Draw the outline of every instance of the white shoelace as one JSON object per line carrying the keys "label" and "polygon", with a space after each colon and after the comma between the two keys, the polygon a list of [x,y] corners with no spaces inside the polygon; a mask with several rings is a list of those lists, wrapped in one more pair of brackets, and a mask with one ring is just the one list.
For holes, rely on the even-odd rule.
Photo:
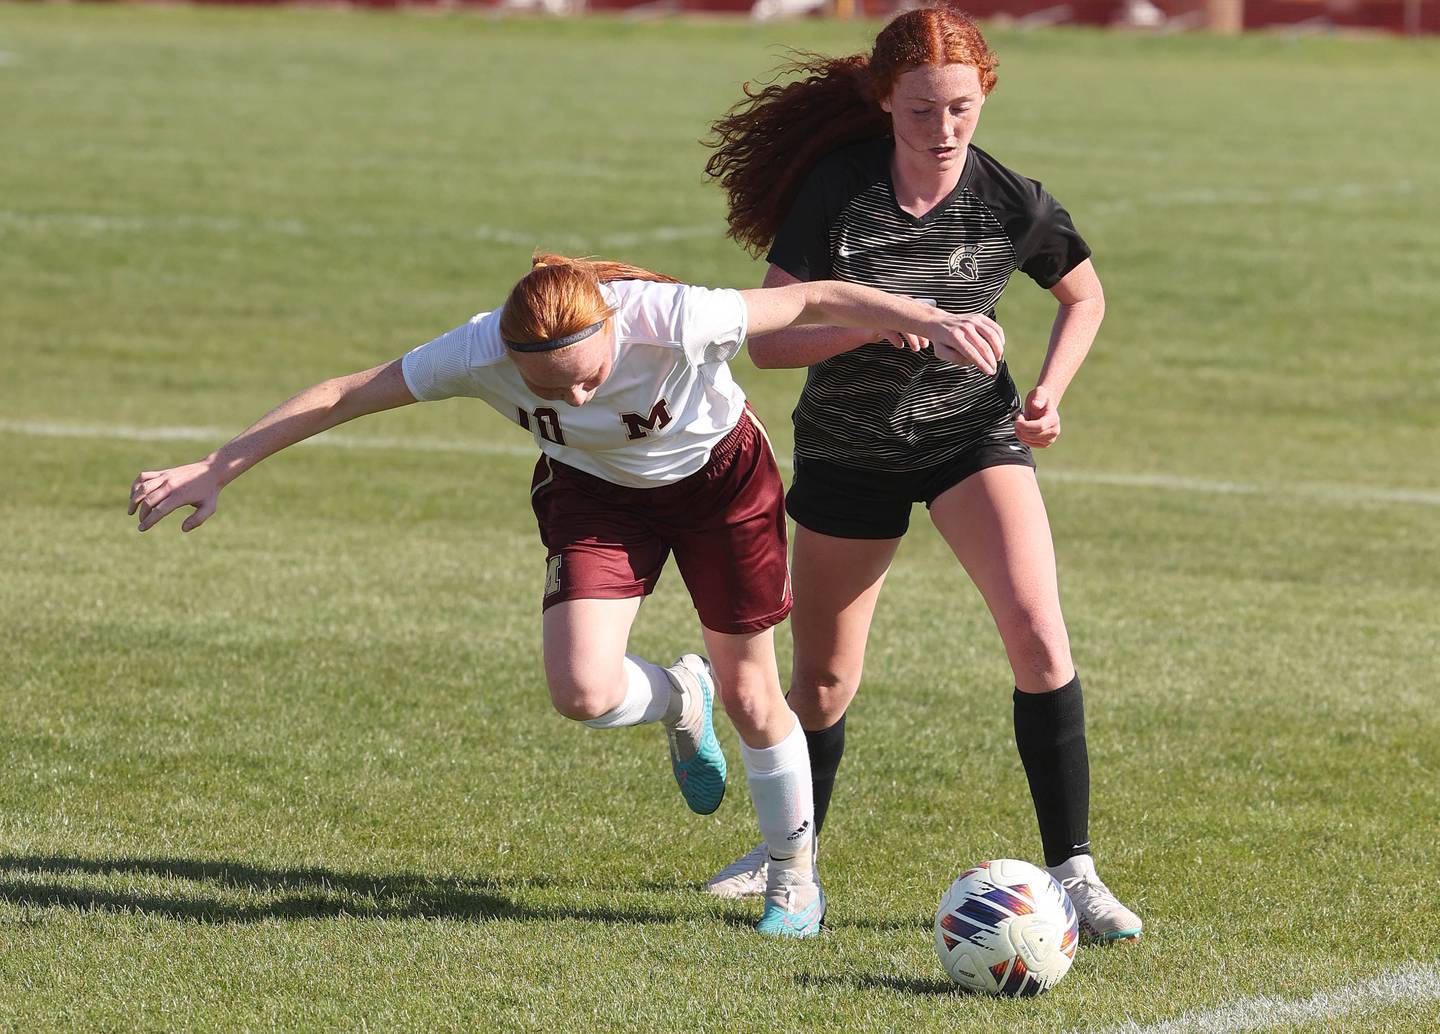
{"label": "white shoelace", "polygon": [[1083,874],[1060,881],[1061,885],[1073,898],[1077,889],[1083,890],[1088,900],[1099,899],[1102,903],[1120,905],[1118,899],[1096,875]]}

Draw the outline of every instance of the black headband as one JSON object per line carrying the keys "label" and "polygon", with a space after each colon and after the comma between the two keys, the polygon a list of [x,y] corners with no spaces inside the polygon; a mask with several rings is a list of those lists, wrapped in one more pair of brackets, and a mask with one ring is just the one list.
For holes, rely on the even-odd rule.
{"label": "black headband", "polygon": [[518,352],[533,353],[552,351],[578,342],[587,338],[604,326],[605,320],[602,320],[573,333],[549,341],[529,342],[517,342],[506,339],[504,342],[508,348]]}

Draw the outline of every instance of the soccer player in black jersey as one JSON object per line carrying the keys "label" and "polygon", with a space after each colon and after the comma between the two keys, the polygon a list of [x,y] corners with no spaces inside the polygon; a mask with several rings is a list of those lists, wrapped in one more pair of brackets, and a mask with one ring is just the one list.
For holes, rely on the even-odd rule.
{"label": "soccer player in black jersey", "polygon": [[[718,138],[706,169],[728,192],[730,234],[757,254],[768,248],[767,286],[834,277],[926,299],[950,312],[991,314],[1012,272],[1022,271],[1056,298],[1059,307],[1038,381],[1022,400],[1004,363],[977,363],[899,333],[799,327],[750,342],[756,365],[810,367],[795,411],[795,472],[786,507],[797,524],[792,556],[794,662],[789,700],[806,732],[814,780],[817,831],[824,822],[844,744],[844,715],[859,686],[869,627],[886,573],[905,532],[912,503],[921,501],[991,610],[1013,670],[1015,736],[1036,809],[1046,864],[1072,897],[1090,939],[1127,940],[1139,937],[1143,923],[1097,876],[1088,836],[1089,772],[1082,698],[1060,606],[1053,543],[1030,449],[1050,446],[1060,433],[1059,403],[1093,342],[1104,312],[1103,292],[1085,244],[1066,211],[1045,190],[970,143],[986,99],[995,84],[995,57],[972,20],[952,8],[939,6],[903,13],[880,32],[869,55],[799,61],[795,77],[752,93],[714,126]],[[737,897],[764,889],[764,852],[752,852],[711,880],[711,893]]]}

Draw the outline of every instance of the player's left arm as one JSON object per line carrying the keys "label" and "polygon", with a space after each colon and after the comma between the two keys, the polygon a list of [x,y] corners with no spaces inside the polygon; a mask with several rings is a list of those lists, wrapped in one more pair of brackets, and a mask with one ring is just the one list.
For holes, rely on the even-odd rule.
{"label": "player's left arm", "polygon": [[267,457],[312,436],[356,418],[417,402],[404,378],[401,358],[386,364],[312,385],[278,406],[203,460],[175,467],[142,471],[132,483],[128,513],[139,516],[138,528],[142,533],[178,507],[189,506],[194,510],[180,527],[186,533],[203,524],[215,511],[220,491],[236,478]]}
{"label": "player's left arm", "polygon": [[1053,444],[1060,434],[1059,406],[1064,393],[1089,352],[1104,316],[1105,306],[1103,289],[1091,261],[1087,258],[1071,270],[1049,290],[1059,303],[1051,331],[1047,353],[1036,385],[1026,396],[1021,410],[1014,422],[1017,438],[1031,447],[1043,448]]}
{"label": "player's left arm", "polygon": [[865,328],[884,327],[934,343],[937,353],[952,362],[971,365],[993,377],[1003,356],[1004,334],[999,324],[983,313],[952,314],[925,302],[855,283],[823,280],[792,283],[782,286],[744,290],[740,293],[747,310],[748,336],[758,337],[794,326],[815,326]]}

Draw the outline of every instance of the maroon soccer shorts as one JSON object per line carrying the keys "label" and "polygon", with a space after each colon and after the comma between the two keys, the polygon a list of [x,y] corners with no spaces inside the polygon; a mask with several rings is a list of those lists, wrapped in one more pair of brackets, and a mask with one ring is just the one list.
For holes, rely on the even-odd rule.
{"label": "maroon soccer shorts", "polygon": [[775,458],[762,428],[748,410],[734,429],[715,446],[705,468],[675,483],[643,489],[617,485],[542,455],[532,480],[532,504],[548,555],[543,608],[573,599],[624,599],[651,594],[671,551],[705,628],[722,633],[741,634],[764,630],[784,620],[792,606],[787,560],[783,489]]}

